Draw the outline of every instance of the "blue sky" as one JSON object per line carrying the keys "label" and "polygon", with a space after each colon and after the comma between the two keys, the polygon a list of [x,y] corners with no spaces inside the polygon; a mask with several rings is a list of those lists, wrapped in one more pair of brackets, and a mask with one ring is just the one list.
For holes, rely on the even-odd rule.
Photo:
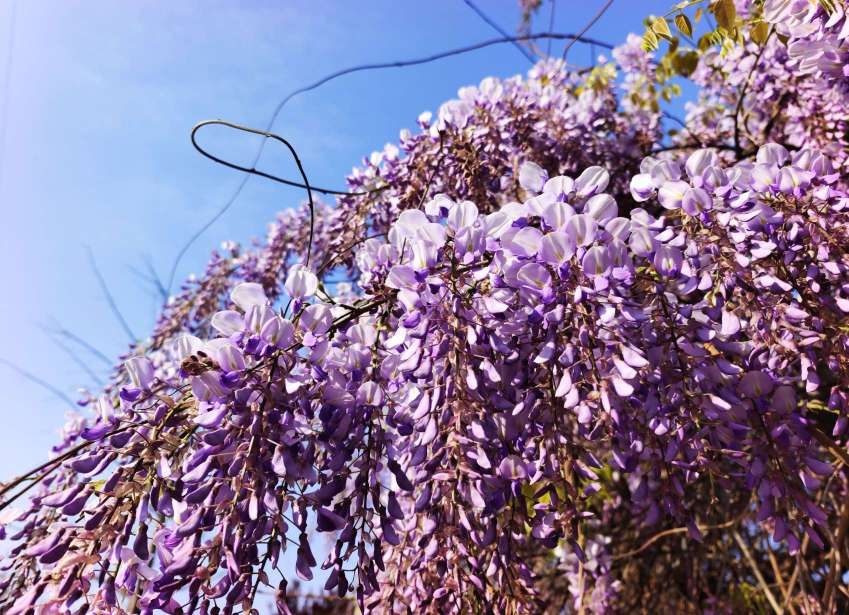
{"label": "blue sky", "polygon": [[[219,118],[262,127],[284,94],[332,71],[359,63],[414,58],[497,36],[462,0],[405,1],[159,2],[0,0],[0,69],[1,89],[0,209],[6,262],[0,316],[0,359],[11,361],[74,396],[77,386],[93,385],[92,378],[43,331],[43,327],[63,326],[113,358],[126,349],[128,338],[108,308],[88,261],[89,248],[134,334],[144,337],[151,329],[159,305],[152,291],[132,269],[144,269],[145,258],[165,277],[181,245],[222,205],[240,179],[240,174],[213,164],[191,149],[188,130],[201,119]],[[461,87],[491,75],[505,77],[528,70],[528,61],[508,44],[419,67],[350,75],[296,99],[280,115],[274,129],[295,144],[313,184],[344,188],[344,177],[365,155],[397,139],[400,128],[413,128],[419,112],[436,109]],[[64,420],[66,404],[1,364],[0,480],[43,461]],[[254,177],[233,208],[193,246],[179,268],[178,279],[202,269],[210,250],[228,238],[240,241],[262,236],[275,211],[299,203],[302,193]],[[616,44],[641,28],[646,14],[667,11],[673,0],[618,0],[588,34]],[[559,0],[554,30],[578,32],[603,2],[599,0]],[[209,132],[203,142],[237,160],[249,160],[255,143],[248,138]],[[520,14],[513,0],[477,0],[480,7],[506,30],[514,32]],[[292,163],[271,145],[261,167],[284,176],[296,175]],[[76,355],[103,377],[108,370],[95,358],[76,348]],[[586,65],[592,58],[589,48],[574,46],[569,60]],[[547,29],[548,3],[533,29]]]}

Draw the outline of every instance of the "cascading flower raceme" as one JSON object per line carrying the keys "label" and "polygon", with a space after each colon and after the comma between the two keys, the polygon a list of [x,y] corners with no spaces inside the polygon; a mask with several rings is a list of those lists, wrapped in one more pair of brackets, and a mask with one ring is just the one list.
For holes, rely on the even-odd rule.
{"label": "cascading flower raceme", "polygon": [[[767,2],[762,10],[791,43],[768,42],[757,59],[746,45],[699,68],[704,97],[691,111],[692,132],[674,148],[661,147],[659,114],[633,99],[619,106],[616,81],[570,72],[561,61],[543,60],[523,79],[488,79],[419,121],[420,131],[377,153],[348,179],[354,194],[318,208],[311,263],[300,262],[309,238],[307,209],[287,210],[271,225],[266,243],[247,250],[230,243],[166,306],[152,338],[124,360],[109,387],[82,402],[94,412],[69,421],[49,463],[2,488],[0,531],[11,546],[0,566],[0,608],[6,613],[247,613],[265,601],[287,614],[289,582],[312,583],[373,613],[635,612],[652,583],[640,581],[635,558],[652,552],[648,574],[680,566],[693,571],[655,604],[672,609],[694,602],[707,612],[733,612],[739,595],[699,580],[725,577],[747,557],[719,558],[729,534],[753,543],[764,540],[785,561],[821,563],[846,512],[846,478],[834,466],[849,455],[849,208],[845,156],[819,132],[793,125],[800,110],[822,104],[845,123],[845,70],[836,68],[845,45],[845,18],[788,2]],[[783,74],[771,93],[752,87],[744,142],[734,142],[735,83],[713,83],[713,74],[746,73],[743,59]],[[652,79],[653,58],[631,40],[613,53],[629,93]],[[763,100],[797,96],[797,87],[820,88],[826,99],[797,99],[777,121]],[[662,548],[665,535],[685,545]]]}
{"label": "cascading flower raceme", "polygon": [[848,164],[847,118],[845,110],[849,100],[849,20],[844,2],[796,0],[765,0],[762,4],[748,0],[737,0],[738,11],[756,14],[759,22],[770,27],[764,45],[753,42],[751,32],[743,38],[744,43],[722,50],[711,48],[706,52],[692,76],[700,89],[698,99],[688,105],[686,128],[679,133],[680,143],[720,144],[727,150],[736,150],[736,154],[751,156],[760,144],[775,141],[794,149],[813,147],[828,155],[837,170]]}

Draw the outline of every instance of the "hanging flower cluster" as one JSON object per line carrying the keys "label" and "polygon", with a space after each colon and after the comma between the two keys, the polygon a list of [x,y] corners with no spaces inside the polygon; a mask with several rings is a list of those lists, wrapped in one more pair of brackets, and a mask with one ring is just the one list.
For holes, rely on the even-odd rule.
{"label": "hanging flower cluster", "polygon": [[[817,2],[782,0],[767,0],[760,9],[752,0],[739,0],[737,4],[741,12],[748,12],[756,25],[744,34],[745,25],[740,25],[741,44],[721,49],[711,48],[705,52],[692,78],[700,87],[699,100],[689,106],[685,129],[680,132],[679,143],[720,144],[736,151],[737,156],[751,156],[759,144],[775,140],[791,148],[816,147],[831,157],[837,167],[845,166],[848,152],[846,109],[849,99],[849,20],[841,3],[835,1],[833,12],[828,12]],[[759,26],[769,30],[763,45],[754,42],[753,29]]]}
{"label": "hanging flower cluster", "polygon": [[[354,276],[353,257],[356,247],[372,235],[385,233],[402,210],[421,207],[429,194],[445,193],[474,201],[483,211],[492,211],[502,203],[519,198],[518,166],[525,160],[534,160],[552,174],[574,173],[594,164],[623,170],[612,180],[611,193],[623,196],[628,194],[628,177],[660,138],[659,113],[637,108],[620,110],[615,81],[594,79],[589,87],[588,76],[569,72],[562,61],[546,60],[531,69],[527,78],[484,79],[478,87],[461,88],[458,99],[445,103],[435,115],[427,111],[418,118],[419,132],[401,131],[399,145],[389,145],[369,157],[347,178],[352,195],[340,197],[335,207],[318,207],[314,240],[315,270],[320,275],[342,268]],[[272,300],[280,294],[289,264],[303,258],[308,243],[309,215],[305,209],[287,209],[270,225],[267,241],[255,251],[244,251],[229,243],[224,253],[215,255],[204,275],[188,282],[182,291],[166,308],[154,334],[154,345],[162,345],[171,336],[203,327],[233,285],[244,280],[261,283]],[[639,51],[643,61],[623,69],[626,75],[649,75],[653,69],[649,55]]]}
{"label": "hanging flower cluster", "polygon": [[[230,243],[166,307],[151,340],[123,362],[109,388],[83,401],[94,413],[68,423],[50,461],[0,488],[0,533],[12,546],[0,566],[0,608],[5,613],[223,613],[292,610],[291,580],[322,587],[348,613],[350,595],[365,613],[635,612],[649,604],[661,612],[738,612],[775,595],[814,610],[841,600],[832,580],[846,570],[847,479],[837,465],[849,463],[849,198],[844,153],[796,116],[805,110],[846,121],[845,75],[834,69],[845,39],[842,14],[768,1],[763,13],[791,42],[705,56],[696,74],[704,93],[672,147],[661,144],[659,112],[639,90],[654,80],[655,60],[633,40],[613,53],[616,63],[576,75],[558,61],[543,60],[524,79],[486,80],[419,121],[420,131],[374,155],[348,178],[352,193],[317,209],[312,259],[301,262],[309,238],[307,209],[287,210],[271,225],[266,243],[247,250]],[[797,581],[779,573],[798,561],[818,573]],[[751,74],[766,81],[761,86],[725,77]],[[776,577],[773,589],[756,588],[765,573]]]}

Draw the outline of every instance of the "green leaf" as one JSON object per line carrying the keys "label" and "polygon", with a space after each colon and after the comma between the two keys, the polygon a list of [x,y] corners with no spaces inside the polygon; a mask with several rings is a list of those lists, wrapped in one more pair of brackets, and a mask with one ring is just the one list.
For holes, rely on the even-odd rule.
{"label": "green leaf", "polygon": [[723,45],[727,40],[728,42],[728,37],[719,29],[709,33],[710,40],[712,45]]}
{"label": "green leaf", "polygon": [[716,19],[719,26],[729,32],[735,28],[736,20],[736,8],[733,0],[717,0],[710,8]]}
{"label": "green leaf", "polygon": [[675,37],[669,42],[669,49],[668,53],[673,54],[677,51],[680,44],[679,38]]}
{"label": "green leaf", "polygon": [[679,51],[673,58],[672,65],[676,73],[684,77],[689,77],[695,70],[699,61],[699,57],[698,53],[692,50]]}
{"label": "green leaf", "polygon": [[764,45],[769,35],[769,24],[762,20],[758,20],[753,23],[750,33],[751,38],[757,45]]}
{"label": "green leaf", "polygon": [[687,16],[683,13],[679,13],[674,19],[676,27],[683,35],[688,37],[692,36],[693,31],[691,22]]}
{"label": "green leaf", "polygon": [[659,36],[668,40],[672,40],[672,35],[667,22],[665,18],[659,17],[653,22],[651,30]]}
{"label": "green leaf", "polygon": [[643,46],[646,51],[653,51],[658,49],[658,40],[657,36],[653,30],[647,29],[643,36]]}

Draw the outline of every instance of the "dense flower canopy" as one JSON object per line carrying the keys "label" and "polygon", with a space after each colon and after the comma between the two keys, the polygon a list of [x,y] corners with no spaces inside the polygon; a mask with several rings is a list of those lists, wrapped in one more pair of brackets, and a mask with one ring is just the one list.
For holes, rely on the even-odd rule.
{"label": "dense flower canopy", "polygon": [[[229,243],[166,305],[154,333],[117,368],[111,386],[83,401],[91,412],[68,423],[50,461],[0,489],[3,536],[12,544],[0,567],[0,609],[6,613],[226,613],[265,609],[293,612],[292,582],[322,583],[337,613],[350,609],[349,594],[366,613],[683,612],[828,611],[849,606],[841,578],[848,569],[849,489],[849,161],[849,20],[839,2],[721,0],[711,4],[720,40],[659,58],[635,35],[592,70],[574,70],[561,59],[543,59],[524,77],[484,80],[418,121],[419,129],[368,158],[348,179],[351,193],[316,209],[311,253],[308,207],[285,210],[270,226],[266,242],[245,248]],[[681,129],[665,136],[660,104],[669,62],[700,86]]]}

